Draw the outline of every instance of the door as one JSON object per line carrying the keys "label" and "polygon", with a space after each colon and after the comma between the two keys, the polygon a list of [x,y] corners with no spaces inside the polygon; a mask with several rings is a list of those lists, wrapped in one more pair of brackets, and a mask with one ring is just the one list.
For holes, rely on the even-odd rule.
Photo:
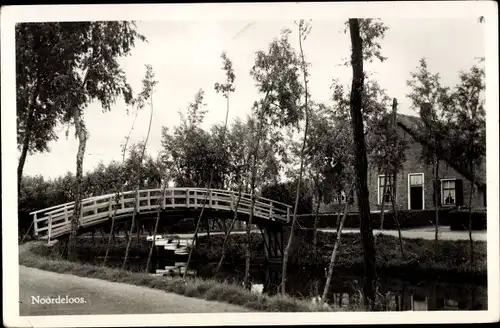
{"label": "door", "polygon": [[423,210],[424,208],[423,189],[424,175],[419,173],[417,174],[409,174],[409,191],[408,189],[409,195],[409,210]]}

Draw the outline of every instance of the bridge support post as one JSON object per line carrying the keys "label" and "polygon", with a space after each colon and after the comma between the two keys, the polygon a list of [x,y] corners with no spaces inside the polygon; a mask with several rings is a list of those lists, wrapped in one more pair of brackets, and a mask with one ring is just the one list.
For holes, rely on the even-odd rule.
{"label": "bridge support post", "polygon": [[266,258],[269,263],[281,263],[283,258],[284,251],[283,234],[283,229],[282,225],[273,223],[267,223],[259,227],[261,231],[264,241],[264,246],[265,250]]}

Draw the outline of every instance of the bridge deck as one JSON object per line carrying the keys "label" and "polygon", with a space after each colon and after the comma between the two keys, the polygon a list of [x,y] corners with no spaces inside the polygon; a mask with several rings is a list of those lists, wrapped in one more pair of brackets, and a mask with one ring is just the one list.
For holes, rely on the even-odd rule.
{"label": "bridge deck", "polygon": [[[143,215],[161,210],[201,210],[206,202],[204,209],[220,212],[235,212],[239,193],[232,191],[215,189],[189,188],[168,188],[164,189],[155,189],[139,190],[138,194],[134,191],[128,191],[121,193],[117,200],[116,194],[110,194],[88,198],[82,201],[82,209],[79,221],[79,227],[89,227],[99,225],[107,221],[114,215],[118,219],[132,216],[136,204],[138,214]],[[49,241],[54,238],[69,234],[74,206],[74,202],[72,202],[32,212],[35,234],[41,238]],[[256,197],[254,209],[254,218],[278,222],[285,224],[289,222],[291,206],[261,197]],[[250,194],[242,193],[237,209],[238,214],[250,215],[252,199]]]}

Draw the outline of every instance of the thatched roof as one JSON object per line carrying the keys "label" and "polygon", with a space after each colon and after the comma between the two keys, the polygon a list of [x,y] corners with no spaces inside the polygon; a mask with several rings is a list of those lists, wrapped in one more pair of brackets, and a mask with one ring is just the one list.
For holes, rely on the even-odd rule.
{"label": "thatched roof", "polygon": [[[416,116],[413,116],[401,114],[397,114],[397,122],[403,129],[409,133],[419,142],[425,144],[425,139],[420,137],[421,132],[423,127],[423,123],[422,119]],[[486,161],[484,158],[480,166],[476,168],[475,180],[478,187],[486,187]],[[472,175],[469,169],[465,167],[461,164],[451,158],[445,158],[446,162],[457,171],[467,178],[467,179],[472,180]]]}

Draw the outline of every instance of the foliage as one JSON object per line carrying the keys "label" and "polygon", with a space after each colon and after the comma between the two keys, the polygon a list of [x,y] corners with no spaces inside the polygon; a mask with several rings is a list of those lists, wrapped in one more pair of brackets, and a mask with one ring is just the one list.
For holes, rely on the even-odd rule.
{"label": "foliage", "polygon": [[[75,174],[68,172],[64,176],[60,176],[46,181],[42,176],[27,176],[22,180],[20,188],[20,195],[18,207],[18,212],[25,213],[48,207],[66,203],[74,200],[74,189],[76,182]],[[113,160],[106,165],[101,162],[92,170],[86,173],[83,178],[83,190],[84,198],[112,193],[124,183],[131,188],[137,180],[137,168],[136,164],[142,145],[140,143],[130,146],[127,161],[122,165]],[[165,168],[159,160],[154,160],[151,156],[147,156],[145,163],[141,168],[141,175],[145,178],[141,182],[140,187],[155,187],[161,180],[164,175]],[[121,175],[128,178],[124,180],[120,179]]]}
{"label": "foliage", "polygon": [[282,127],[287,126],[294,126],[298,127],[298,123],[303,115],[303,109],[299,104],[301,96],[303,91],[303,87],[299,81],[299,71],[301,63],[289,41],[290,30],[284,30],[280,39],[274,39],[269,46],[267,52],[261,51],[256,52],[256,56],[254,65],[249,74],[255,79],[258,91],[265,96],[260,102],[253,105],[256,110],[260,107],[262,113],[262,117],[272,126]]}
{"label": "foliage", "polygon": [[451,99],[449,93],[449,89],[441,85],[440,77],[439,73],[432,74],[428,68],[427,62],[425,58],[421,58],[416,71],[410,73],[411,78],[407,82],[408,87],[410,87],[411,91],[407,96],[412,102],[412,109],[419,111],[423,104],[430,104],[433,110],[429,119],[442,119],[449,108]]}
{"label": "foliage", "polygon": [[232,67],[232,63],[225,52],[223,52],[221,56],[221,58],[223,61],[223,70],[225,71],[226,75],[226,82],[224,83],[215,82],[214,89],[215,89],[217,93],[223,93],[224,98],[228,98],[230,92],[234,92],[235,90],[234,85],[235,75]]}
{"label": "foliage", "polygon": [[439,177],[438,167],[440,159],[448,158],[450,154],[450,138],[449,131],[444,120],[445,114],[449,111],[453,99],[448,88],[442,87],[440,80],[439,73],[433,74],[429,71],[425,58],[421,58],[416,72],[411,72],[411,79],[406,82],[412,91],[406,96],[411,99],[413,110],[420,110],[420,116],[423,123],[420,129],[420,133],[418,137],[424,145],[421,156],[424,162],[428,164],[433,164],[435,185],[434,186],[434,193],[438,195],[436,183]]}
{"label": "foliage", "polygon": [[207,147],[212,141],[211,135],[199,127],[206,115],[205,104],[203,103],[204,93],[201,89],[196,93],[194,101],[188,105],[187,112],[187,119],[181,112],[181,125],[174,127],[173,133],[170,134],[168,128],[162,127],[162,159],[167,168],[172,172],[172,178],[177,186],[200,186],[208,183],[211,168],[215,159],[215,155],[212,151],[214,147]]}
{"label": "foliage", "polygon": [[[22,140],[26,137],[30,139],[29,148],[30,152],[48,151],[48,142],[57,139],[54,129],[60,120],[67,122],[72,118],[72,111],[93,99],[100,100],[104,110],[109,110],[116,96],[122,93],[127,101],[131,99],[131,90],[125,79],[125,75],[119,68],[116,58],[127,55],[133,47],[136,39],[145,40],[143,36],[137,33],[133,22],[50,22],[46,23],[24,23],[16,25],[16,73],[18,136],[18,145],[22,146]],[[29,133],[27,125],[34,125]]]}
{"label": "foliage", "polygon": [[[17,24],[15,29],[16,39],[16,96],[17,118],[17,144],[21,151],[25,138],[29,139],[27,151],[30,153],[48,151],[48,143],[52,140],[57,140],[57,135],[54,130],[60,115],[59,109],[55,103],[58,99],[59,85],[53,82],[59,74],[58,66],[61,60],[66,54],[67,50],[56,46],[63,41],[64,36],[58,33],[61,28],[59,23],[52,23],[26,24]],[[28,131],[28,124],[34,127]]]}
{"label": "foliage", "polygon": [[394,122],[396,113],[385,113],[378,121],[374,122],[371,128],[371,133],[367,139],[368,149],[370,149],[369,160],[372,164],[384,172],[398,172],[406,160],[405,152],[408,147],[408,141],[402,138],[398,132],[396,123]]}
{"label": "foliage", "polygon": [[34,141],[30,147],[30,151],[45,151],[49,141],[57,138],[54,129],[58,121],[69,122],[75,109],[84,106],[93,99],[100,101],[104,110],[110,110],[116,96],[123,94],[127,102],[132,99],[131,88],[126,82],[124,73],[119,67],[116,58],[129,54],[137,39],[144,41],[144,37],[135,31],[134,22],[81,22],[35,23],[17,24],[16,30],[17,89],[18,129],[18,145],[25,135],[29,117],[30,98],[37,92],[36,97],[33,135],[29,138]]}
{"label": "foliage", "polygon": [[[358,18],[359,24],[359,28],[361,37],[363,42],[362,54],[363,61],[372,62],[376,58],[382,62],[388,59],[381,54],[381,46],[378,40],[384,39],[386,31],[389,29],[380,19],[372,18]],[[344,25],[345,25],[344,34],[349,30],[349,23],[347,20]],[[345,60],[343,64],[347,66],[351,64],[349,60]]]}
{"label": "foliage", "polygon": [[[268,185],[263,186],[261,192],[261,196],[270,199],[290,205],[294,204],[296,195],[297,185],[296,181],[292,180],[290,181],[282,182],[274,184]],[[308,214],[312,212],[312,189],[307,184],[303,183],[300,190],[298,207],[297,214]]]}
{"label": "foliage", "polygon": [[460,83],[454,88],[452,97],[453,105],[447,113],[447,118],[450,129],[451,138],[454,142],[454,156],[458,156],[455,162],[464,163],[470,172],[474,172],[474,168],[481,164],[486,154],[486,131],[484,101],[485,81],[485,73],[483,68],[474,65],[468,72],[459,72]]}

